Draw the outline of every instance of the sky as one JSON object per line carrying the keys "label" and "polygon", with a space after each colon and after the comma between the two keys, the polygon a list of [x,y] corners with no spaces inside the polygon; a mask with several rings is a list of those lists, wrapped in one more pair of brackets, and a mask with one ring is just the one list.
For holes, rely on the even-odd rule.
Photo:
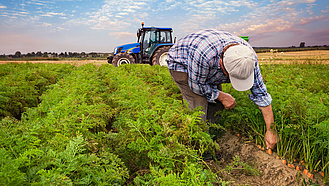
{"label": "sky", "polygon": [[323,45],[329,45],[329,0],[203,0],[72,0],[0,0],[0,54],[14,54],[17,50],[23,54],[40,51],[45,52],[102,52],[106,53],[111,52],[117,45],[136,42],[136,33],[142,22],[147,26],[164,27],[170,27],[174,29],[173,36],[179,39],[190,33],[204,29],[215,29],[228,31],[240,36],[249,36],[251,45],[255,47],[280,47],[297,46],[304,41],[306,46]]}

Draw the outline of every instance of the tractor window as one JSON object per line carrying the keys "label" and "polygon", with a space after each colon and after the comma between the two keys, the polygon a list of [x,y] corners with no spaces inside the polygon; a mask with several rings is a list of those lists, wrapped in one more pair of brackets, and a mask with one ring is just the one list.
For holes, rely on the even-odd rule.
{"label": "tractor window", "polygon": [[144,35],[143,44],[143,51],[145,51],[148,47],[149,49],[149,45],[150,41],[149,43],[150,35],[150,31],[146,31]]}
{"label": "tractor window", "polygon": [[172,42],[171,39],[171,35],[170,31],[161,31],[160,34],[160,39],[161,37],[160,42],[163,43],[171,43]]}
{"label": "tractor window", "polygon": [[140,28],[137,32],[137,42],[139,43],[142,39],[144,37],[144,33]]}
{"label": "tractor window", "polygon": [[143,43],[143,53],[149,55],[150,55],[155,47],[156,47],[157,43],[159,43],[159,32],[155,29],[151,29],[153,30],[149,30],[145,31]]}

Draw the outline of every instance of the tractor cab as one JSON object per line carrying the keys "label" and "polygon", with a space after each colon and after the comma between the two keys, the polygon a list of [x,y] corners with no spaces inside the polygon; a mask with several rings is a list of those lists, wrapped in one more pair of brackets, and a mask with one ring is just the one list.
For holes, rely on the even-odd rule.
{"label": "tractor cab", "polygon": [[154,53],[155,50],[160,47],[165,46],[171,45],[173,44],[172,39],[172,28],[164,28],[148,27],[144,27],[142,23],[142,28],[138,29],[137,34],[137,42],[140,43],[140,49],[142,61],[145,62],[149,61],[152,57]]}

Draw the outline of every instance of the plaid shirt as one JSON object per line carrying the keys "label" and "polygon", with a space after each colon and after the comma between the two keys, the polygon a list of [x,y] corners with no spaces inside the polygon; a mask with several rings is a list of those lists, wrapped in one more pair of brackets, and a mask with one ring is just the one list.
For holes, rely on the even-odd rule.
{"label": "plaid shirt", "polygon": [[[219,92],[217,85],[224,83],[230,83],[229,77],[224,74],[219,62],[223,48],[232,43],[237,43],[245,45],[252,49],[251,45],[243,39],[228,32],[215,30],[203,30],[198,32],[190,34],[179,40],[169,51],[167,60],[169,69],[182,72],[188,73],[188,83],[192,91],[199,95],[205,96],[208,102],[213,102],[218,98]],[[248,97],[257,105],[263,107],[271,104],[272,99],[269,93],[268,93],[261,74],[256,53],[255,52],[256,62],[254,72],[254,83],[251,89],[251,93]]]}

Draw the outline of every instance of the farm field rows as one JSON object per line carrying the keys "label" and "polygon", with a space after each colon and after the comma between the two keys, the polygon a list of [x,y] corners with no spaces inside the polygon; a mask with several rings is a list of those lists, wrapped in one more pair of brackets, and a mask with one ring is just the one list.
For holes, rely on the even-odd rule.
{"label": "farm field rows", "polygon": [[[199,119],[200,111],[191,112],[183,106],[180,93],[165,67],[142,65],[127,65],[116,68],[107,64],[86,64],[82,65],[35,63],[10,63],[0,65],[0,125],[2,133],[0,135],[0,182],[5,185],[167,185],[239,185],[243,184],[300,185],[311,185],[315,183],[328,186],[329,166],[328,150],[329,146],[329,65],[315,63],[308,57],[311,63],[297,64],[298,60],[294,59],[293,65],[277,64],[267,64],[261,60],[261,70],[269,92],[273,99],[272,105],[274,112],[276,128],[280,140],[272,155],[267,154],[256,146],[264,147],[264,121],[258,108],[248,98],[249,92],[237,92],[229,84],[223,85],[223,90],[233,95],[238,104],[235,109],[228,111],[221,111],[222,118],[219,124],[211,127],[219,128],[222,137],[214,143],[208,133],[209,126]],[[223,151],[224,158],[218,162],[203,162],[201,154],[210,150]],[[265,164],[257,160],[252,161],[254,155],[271,163]],[[309,174],[314,176],[310,179],[301,173],[305,169],[309,169]],[[295,168],[276,163],[283,159]],[[274,166],[280,175],[270,172]],[[245,175],[244,180],[232,174]],[[301,171],[295,170],[298,165]]]}
{"label": "farm field rows", "polygon": [[258,53],[258,58],[260,63],[273,64],[329,64],[329,51],[327,50],[311,50],[313,51],[291,52],[276,52]]}

